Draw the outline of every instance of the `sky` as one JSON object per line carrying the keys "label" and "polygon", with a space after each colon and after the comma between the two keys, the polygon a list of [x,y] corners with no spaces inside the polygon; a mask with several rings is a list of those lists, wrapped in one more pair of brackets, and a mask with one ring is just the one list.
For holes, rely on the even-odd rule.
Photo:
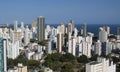
{"label": "sky", "polygon": [[75,20],[73,21],[77,24],[87,23],[88,24],[120,24],[120,0],[0,0],[0,24],[6,24],[6,23],[10,24],[14,22],[14,20],[17,20],[19,24],[22,21],[27,24],[30,24],[32,20],[36,20],[37,18],[37,17],[41,16],[45,17],[45,23],[48,24],[60,24],[61,22],[68,23],[69,23],[70,20]]}

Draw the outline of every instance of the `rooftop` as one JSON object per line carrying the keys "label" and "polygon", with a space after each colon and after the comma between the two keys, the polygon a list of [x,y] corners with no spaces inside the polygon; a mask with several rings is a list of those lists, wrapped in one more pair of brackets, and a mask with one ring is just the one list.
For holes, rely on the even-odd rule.
{"label": "rooftop", "polygon": [[98,64],[101,62],[93,61],[87,64],[93,65]]}

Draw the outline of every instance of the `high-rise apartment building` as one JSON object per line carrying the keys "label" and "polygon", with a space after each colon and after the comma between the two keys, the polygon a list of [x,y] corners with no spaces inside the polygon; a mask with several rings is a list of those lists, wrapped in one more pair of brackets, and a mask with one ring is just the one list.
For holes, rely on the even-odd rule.
{"label": "high-rise apartment building", "polygon": [[96,41],[94,46],[95,48],[95,54],[98,54],[100,56],[102,52],[102,43],[100,41],[99,39],[97,42]]}
{"label": "high-rise apartment building", "polygon": [[110,32],[110,27],[108,26],[103,26],[99,28],[101,29],[99,30],[105,30],[109,36]]}
{"label": "high-rise apartment building", "polygon": [[59,33],[57,36],[57,44],[58,52],[62,52],[62,48],[64,41],[63,42],[64,36],[62,33]]}
{"label": "high-rise apartment building", "polygon": [[106,55],[110,54],[113,48],[112,42],[110,42],[107,40],[106,42],[102,43],[102,55]]}
{"label": "high-rise apartment building", "polygon": [[6,44],[6,40],[5,40],[2,38],[0,38],[0,72],[7,72],[7,67],[6,54],[6,46],[7,48]]}
{"label": "high-rise apartment building", "polygon": [[83,37],[86,37],[87,35],[87,29],[86,22],[83,26]]}
{"label": "high-rise apartment building", "polygon": [[67,33],[71,32],[72,33],[74,29],[74,25],[75,25],[73,20],[72,19],[68,25],[67,32]]}
{"label": "high-rise apartment building", "polygon": [[27,45],[30,41],[30,32],[28,27],[27,25],[24,33],[24,44]]}
{"label": "high-rise apartment building", "polygon": [[120,27],[118,27],[117,30],[117,39],[120,40]]}
{"label": "high-rise apartment building", "polygon": [[38,41],[43,41],[45,36],[44,32],[45,34],[45,25],[44,27],[45,23],[45,18],[41,16],[40,15],[37,19],[37,26],[38,24],[37,32],[38,36],[37,34],[38,38]]}
{"label": "high-rise apartment building", "polygon": [[76,55],[76,39],[74,38],[72,38],[68,40],[68,53],[70,53],[74,55],[75,57]]}
{"label": "high-rise apartment building", "polygon": [[14,31],[17,31],[17,27],[18,23],[16,19],[14,22]]}
{"label": "high-rise apartment building", "polygon": [[116,72],[116,64],[112,64],[114,63],[108,59],[102,58],[100,57],[96,60],[98,61],[93,61],[89,63],[86,64],[86,72]]}
{"label": "high-rise apartment building", "polygon": [[32,19],[31,28],[36,27],[36,23],[34,19],[33,21]]}
{"label": "high-rise apartment building", "polygon": [[106,42],[107,41],[107,37],[108,35],[106,31],[105,30],[101,30],[99,33],[99,40],[102,42]]}

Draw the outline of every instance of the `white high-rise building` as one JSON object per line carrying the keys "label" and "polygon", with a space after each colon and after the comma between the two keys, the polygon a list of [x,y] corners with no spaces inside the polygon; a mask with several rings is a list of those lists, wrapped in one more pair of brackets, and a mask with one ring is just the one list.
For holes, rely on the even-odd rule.
{"label": "white high-rise building", "polygon": [[95,54],[98,54],[100,57],[102,49],[102,45],[100,41],[98,40],[95,44],[95,48],[94,46],[95,50]]}
{"label": "white high-rise building", "polygon": [[21,26],[22,38],[24,37],[24,33],[25,29],[24,26],[24,22],[21,22]]}
{"label": "white high-rise building", "polygon": [[16,19],[14,22],[14,31],[17,31],[17,27],[18,23]]}
{"label": "white high-rise building", "polygon": [[60,32],[63,34],[65,34],[66,28],[64,23],[61,23],[60,28]]}
{"label": "white high-rise building", "polygon": [[45,31],[45,40],[47,40],[49,35],[51,34],[51,35],[53,34],[49,32],[51,32],[51,27],[48,25],[47,24]]}
{"label": "white high-rise building", "polygon": [[7,44],[7,57],[10,58],[15,59],[19,54],[19,50],[20,46],[19,45],[19,41],[12,42],[8,41]]}
{"label": "white high-rise building", "polygon": [[72,53],[75,57],[76,55],[76,38],[73,38],[72,41]]}
{"label": "white high-rise building", "polygon": [[24,44],[27,45],[30,41],[30,34],[28,26],[27,26],[25,30],[24,39]]}
{"label": "white high-rise building", "polygon": [[71,53],[72,53],[72,40],[70,38],[68,41],[68,52]]}
{"label": "white high-rise building", "polygon": [[47,49],[48,47],[47,51],[48,49],[48,54],[51,54],[52,52],[52,40],[49,40],[48,42],[48,46]]}
{"label": "white high-rise building", "polygon": [[78,32],[77,28],[74,28],[74,37],[77,37],[78,33]]}
{"label": "white high-rise building", "polygon": [[69,39],[73,38],[71,36],[71,32],[68,32],[68,39]]}
{"label": "white high-rise building", "polygon": [[72,37],[74,38],[69,39],[68,42],[68,52],[74,54],[72,55],[76,56],[76,41],[77,43],[76,38]]}
{"label": "white high-rise building", "polygon": [[63,41],[63,34],[59,33],[57,36],[57,44],[58,52],[62,52],[62,47],[64,42]]}
{"label": "white high-rise building", "polygon": [[49,33],[53,36],[57,36],[58,32],[58,29],[57,29],[53,27],[51,29],[51,33]]}
{"label": "white high-rise building", "polygon": [[91,53],[92,45],[92,37],[88,36],[86,37],[78,36],[77,41],[77,42],[79,49],[79,56],[82,55],[82,54],[88,56],[86,57],[91,57]]}
{"label": "white high-rise building", "polygon": [[114,63],[111,61],[108,60],[110,59],[100,58],[100,57],[96,60],[98,61],[94,61],[86,64],[86,72],[116,72],[116,64],[112,64]]}
{"label": "white high-rise building", "polygon": [[90,58],[91,56],[91,50],[92,48],[90,43],[82,41],[84,42],[80,43],[82,44],[82,54],[83,54]]}
{"label": "white high-rise building", "polygon": [[104,30],[101,30],[99,33],[99,40],[102,42],[106,42],[107,41],[107,37],[108,33]]}
{"label": "white high-rise building", "polygon": [[113,46],[112,42],[110,42],[107,40],[106,42],[102,43],[102,54],[105,55],[109,55],[107,54],[111,53],[112,49],[112,44]]}
{"label": "white high-rise building", "polygon": [[92,45],[92,40],[93,42],[92,37],[93,36],[88,36],[86,37],[85,38],[86,42],[87,42]]}

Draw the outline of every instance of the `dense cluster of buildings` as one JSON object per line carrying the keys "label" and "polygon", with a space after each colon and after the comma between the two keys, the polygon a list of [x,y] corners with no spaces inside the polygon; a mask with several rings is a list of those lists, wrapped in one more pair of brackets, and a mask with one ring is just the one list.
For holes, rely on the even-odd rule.
{"label": "dense cluster of buildings", "polygon": [[[41,16],[39,17],[38,17],[36,21],[34,19],[32,22],[30,27],[22,22],[21,23],[20,27],[18,27],[18,22],[16,21],[14,21],[14,26],[13,28],[7,27],[1,27],[0,30],[0,55],[1,53],[0,62],[0,67],[1,72],[7,72],[7,69],[6,58],[10,58],[14,59],[19,55],[23,53],[25,53],[26,58],[30,60],[41,60],[43,56],[44,53],[50,54],[53,53],[58,52],[63,54],[67,52],[72,54],[75,56],[77,56],[86,55],[89,59],[92,55],[92,51],[94,54],[103,55],[107,55],[111,53],[113,49],[117,49],[118,47],[120,50],[120,28],[118,28],[118,34],[116,39],[114,38],[108,38],[109,35],[110,37],[110,29],[107,25],[107,27],[100,27],[100,29],[98,39],[96,42],[93,42],[94,33],[87,32],[87,25],[85,24],[79,29],[76,28],[75,25],[74,21],[72,19],[67,25],[63,23],[62,23],[56,27],[55,27],[48,25],[45,26],[45,18]],[[91,62],[86,65],[86,72],[115,72],[115,63],[114,65],[111,61],[109,65],[109,60],[107,60],[103,58],[98,58],[98,61],[96,62]],[[37,40],[37,42],[42,42],[45,40],[47,40],[47,44],[45,46],[37,43],[35,42],[30,42],[30,38],[31,39]],[[17,65],[19,66],[14,68],[16,69],[11,70],[12,69],[8,69],[8,72],[13,72],[13,70],[15,70],[15,72],[19,72],[19,67],[23,66],[21,65]]]}

